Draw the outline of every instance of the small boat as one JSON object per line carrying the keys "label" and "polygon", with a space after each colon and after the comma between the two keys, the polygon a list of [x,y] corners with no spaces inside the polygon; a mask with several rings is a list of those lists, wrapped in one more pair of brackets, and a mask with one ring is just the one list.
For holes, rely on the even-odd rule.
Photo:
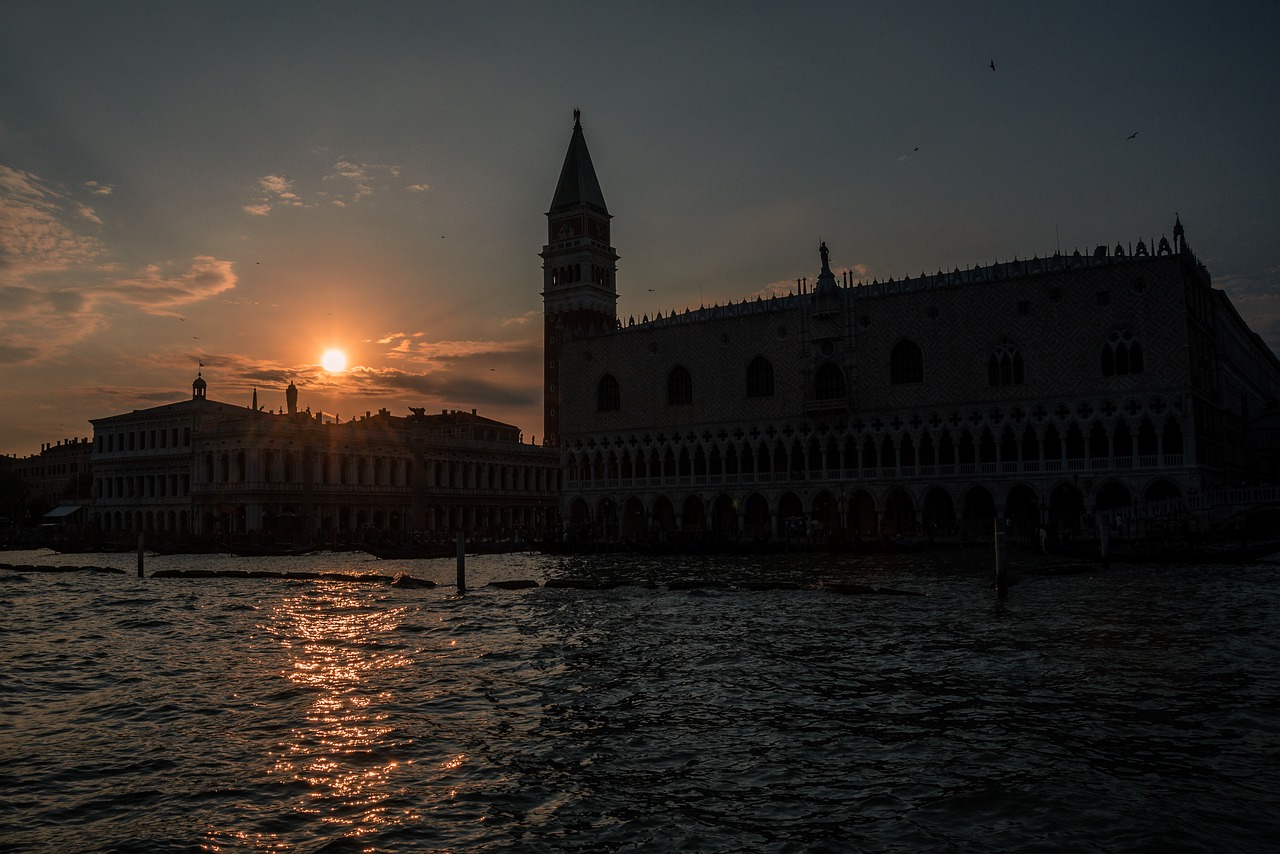
{"label": "small boat", "polygon": [[87,554],[110,553],[123,553],[136,551],[136,545],[112,542],[63,542],[39,546],[43,548],[47,548],[60,554]]}
{"label": "small boat", "polygon": [[229,544],[222,548],[234,555],[244,557],[277,556],[297,556],[309,554],[317,549],[314,545],[303,545],[297,546],[288,544],[266,545],[259,546],[243,544]]}
{"label": "small boat", "polygon": [[190,554],[211,554],[224,553],[227,549],[219,544],[203,543],[158,543],[156,544],[145,544],[145,550],[154,554],[164,556]]}
{"label": "small boat", "polygon": [[362,550],[380,559],[426,559],[452,557],[456,555],[456,545],[429,544],[385,545],[367,544],[361,545]]}

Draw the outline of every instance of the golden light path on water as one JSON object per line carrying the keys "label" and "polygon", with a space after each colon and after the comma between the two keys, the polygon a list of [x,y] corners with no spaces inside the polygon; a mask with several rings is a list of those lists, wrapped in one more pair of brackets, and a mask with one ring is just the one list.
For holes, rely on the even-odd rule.
{"label": "golden light path on water", "polygon": [[[333,836],[356,837],[423,820],[420,811],[403,803],[392,809],[385,805],[403,791],[405,781],[395,779],[414,765],[414,739],[391,724],[391,709],[400,699],[392,687],[409,678],[416,659],[392,641],[405,618],[406,609],[360,599],[348,585],[320,585],[285,600],[273,609],[271,623],[263,627],[274,634],[288,655],[291,668],[280,673],[288,682],[315,693],[303,716],[306,725],[293,727],[290,740],[280,743],[267,774],[303,783],[309,793],[296,808],[299,813],[333,827]],[[445,763],[462,764],[463,756],[446,758]],[[388,676],[387,671],[406,671],[403,676]]]}

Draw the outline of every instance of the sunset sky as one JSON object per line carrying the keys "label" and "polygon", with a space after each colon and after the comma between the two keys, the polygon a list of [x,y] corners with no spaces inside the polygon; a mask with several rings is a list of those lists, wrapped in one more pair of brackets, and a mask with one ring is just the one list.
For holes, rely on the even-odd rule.
{"label": "sunset sky", "polygon": [[[89,419],[187,398],[199,369],[214,400],[279,408],[292,378],[303,406],[346,419],[369,410],[476,408],[541,440],[540,250],[576,107],[612,215],[622,318],[771,292],[819,271],[818,240],[828,243],[833,267],[869,280],[1169,236],[1177,211],[1191,245],[1252,327],[1280,349],[1280,3],[687,3],[117,3],[5,0],[0,22],[0,453],[29,454],[63,438],[92,435]],[[321,357],[331,347],[346,352],[347,370],[326,372]]]}

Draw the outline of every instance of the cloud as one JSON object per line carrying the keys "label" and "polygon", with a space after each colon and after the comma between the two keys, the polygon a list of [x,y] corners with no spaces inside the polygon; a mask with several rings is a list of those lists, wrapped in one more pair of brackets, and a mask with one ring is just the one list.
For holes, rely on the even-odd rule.
{"label": "cloud", "polygon": [[504,327],[516,325],[526,325],[538,319],[542,318],[543,314],[542,310],[530,310],[524,314],[516,317],[504,319],[500,324]]}
{"label": "cloud", "polygon": [[185,270],[168,271],[153,264],[134,274],[123,273],[120,265],[105,258],[108,250],[97,237],[76,230],[85,221],[101,223],[92,209],[56,189],[35,175],[0,165],[0,365],[31,364],[62,355],[79,342],[107,327],[112,308],[136,308],[151,314],[169,314],[176,307],[207,299],[234,287],[237,280],[230,262],[202,255],[192,260]]}
{"label": "cloud", "polygon": [[323,180],[335,186],[334,194],[337,200],[352,203],[372,195],[377,191],[390,189],[390,181],[399,177],[401,169],[395,165],[345,159],[337,162]]}
{"label": "cloud", "polygon": [[425,333],[413,333],[393,332],[375,342],[388,347],[384,354],[387,358],[418,362],[427,365],[488,357],[503,357],[536,349],[539,345],[539,341],[470,341],[428,340]]}
{"label": "cloud", "polygon": [[0,290],[0,341],[5,343],[0,349],[0,364],[25,364],[37,362],[62,354],[78,342],[103,328],[105,321],[101,311],[81,291],[70,289],[51,290],[32,287],[7,287]]}
{"label": "cloud", "polygon": [[9,364],[15,365],[32,362],[39,354],[39,352],[35,347],[12,344],[7,342],[0,342],[0,365]]}
{"label": "cloud", "polygon": [[293,195],[289,192],[292,183],[286,178],[279,176],[269,175],[259,179],[259,187],[267,193],[276,195],[285,194]]}
{"label": "cloud", "polygon": [[114,192],[114,185],[104,184],[91,180],[85,182],[84,185],[92,194],[105,196],[110,195]]}
{"label": "cloud", "polygon": [[268,216],[275,206],[310,207],[293,190],[293,182],[288,178],[277,175],[266,175],[257,180],[257,196],[252,203],[242,206],[242,210],[254,216]]}
{"label": "cloud", "polygon": [[797,288],[797,281],[793,279],[772,282],[766,285],[758,291],[756,295],[767,299],[776,296],[785,296],[795,292]]}
{"label": "cloud", "polygon": [[[391,164],[344,158],[336,161],[319,179],[325,189],[309,190],[298,187],[293,179],[275,174],[265,175],[257,180],[252,201],[242,206],[242,211],[255,216],[267,216],[278,207],[312,208],[320,204],[344,208],[382,192],[386,192],[400,186],[401,167]],[[430,185],[423,183],[413,183],[403,189],[415,193],[429,191]]]}
{"label": "cloud", "polygon": [[157,265],[150,265],[137,275],[116,280],[96,290],[95,299],[107,295],[119,304],[134,305],[151,314],[172,314],[175,308],[208,299],[235,288],[237,281],[232,262],[207,256],[196,256],[186,271],[168,273]]}
{"label": "cloud", "polygon": [[[521,407],[535,405],[540,401],[539,385],[511,372],[474,373],[446,370],[417,371],[396,367],[355,367],[341,374],[330,374],[314,364],[291,365],[233,354],[211,354],[196,352],[153,353],[144,359],[148,366],[171,369],[174,364],[186,361],[203,374],[209,385],[209,398],[226,402],[247,404],[256,387],[261,402],[273,411],[283,403],[283,391],[291,380],[300,390],[299,407],[321,411],[317,398],[325,398],[330,405],[337,399],[342,407],[366,407],[354,401],[387,401],[389,406],[394,403],[448,407],[493,406]],[[180,389],[159,393],[153,388],[124,389],[124,396],[167,401],[184,392]],[[203,368],[194,367],[198,360],[203,363]]]}
{"label": "cloud", "polygon": [[103,252],[102,245],[96,237],[78,232],[72,227],[73,218],[68,211],[68,207],[80,214],[74,203],[42,181],[38,176],[0,165],[0,285],[20,283],[40,274],[58,273],[89,264]]}
{"label": "cloud", "polygon": [[[534,405],[540,401],[540,387],[521,378],[497,379],[493,375],[446,371],[413,371],[392,367],[357,367],[343,374],[318,376],[306,383],[306,387],[347,397],[400,398],[411,404],[419,404],[425,400],[436,404],[524,406]],[[299,388],[305,387],[300,381]]]}
{"label": "cloud", "polygon": [[92,208],[80,202],[75,202],[74,206],[77,213],[80,217],[98,225],[102,225],[101,219],[97,216]]}

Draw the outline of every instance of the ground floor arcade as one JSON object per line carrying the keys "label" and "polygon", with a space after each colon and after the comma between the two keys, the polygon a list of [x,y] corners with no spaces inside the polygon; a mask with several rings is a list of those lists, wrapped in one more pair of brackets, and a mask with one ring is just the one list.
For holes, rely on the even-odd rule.
{"label": "ground floor arcade", "polygon": [[1167,474],[1153,477],[1060,478],[1053,480],[982,483],[966,482],[912,485],[863,483],[855,486],[833,483],[792,490],[784,486],[711,492],[679,490],[640,492],[627,495],[582,493],[566,496],[561,509],[569,537],[610,541],[634,541],[678,537],[728,540],[780,538],[797,535],[866,539],[926,536],[989,537],[994,519],[1003,519],[1012,533],[1032,538],[1042,527],[1052,536],[1068,536],[1091,524],[1095,514],[1104,510],[1121,517],[1146,503],[1181,497],[1189,487],[1188,475]]}

